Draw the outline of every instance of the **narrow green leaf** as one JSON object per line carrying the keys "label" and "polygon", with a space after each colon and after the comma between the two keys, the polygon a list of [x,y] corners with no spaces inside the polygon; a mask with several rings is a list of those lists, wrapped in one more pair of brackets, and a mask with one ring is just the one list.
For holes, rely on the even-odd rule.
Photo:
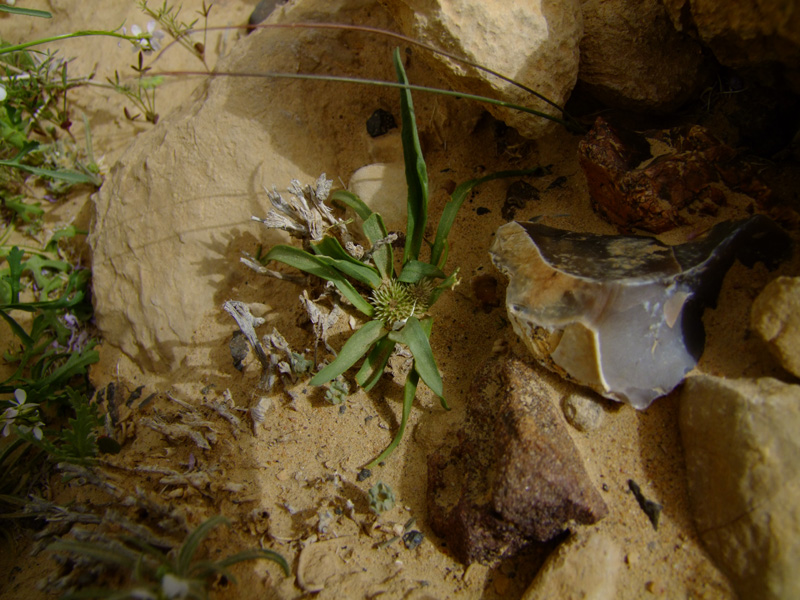
{"label": "narrow green leaf", "polygon": [[243,551],[234,555],[226,557],[216,562],[222,569],[237,563],[250,560],[265,559],[270,560],[280,565],[284,573],[287,577],[291,574],[291,570],[287,561],[282,555],[275,551],[267,549],[253,549]]}
{"label": "narrow green leaf", "polygon": [[[418,259],[422,245],[428,213],[428,183],[427,168],[422,153],[418,135],[414,108],[410,89],[404,88],[400,92],[402,127],[401,134],[408,191],[408,209],[406,239],[403,259],[403,263]],[[398,79],[401,84],[408,86],[409,82],[403,66],[399,48],[395,48],[393,57]]]}
{"label": "narrow green leaf", "polygon": [[360,311],[364,314],[371,317],[374,311],[372,306],[353,286],[344,276],[343,274],[327,265],[316,256],[297,248],[285,245],[277,245],[270,250],[262,260],[262,264],[267,264],[270,260],[275,260],[334,283],[341,293]]}
{"label": "narrow green leaf", "polygon": [[376,344],[366,358],[355,378],[357,382],[365,391],[369,391],[377,384],[383,374],[385,368],[395,346],[396,343],[385,337]]}
{"label": "narrow green leaf", "polygon": [[368,352],[373,345],[386,335],[382,321],[374,320],[367,323],[354,332],[344,345],[335,360],[319,371],[310,381],[311,385],[318,386],[325,384],[346,371]]}
{"label": "narrow green leaf", "polygon": [[417,283],[422,279],[427,277],[436,278],[445,278],[446,274],[434,265],[419,261],[413,260],[404,264],[402,271],[398,279],[402,282],[409,283]]}
{"label": "narrow green leaf", "polygon": [[[391,279],[394,273],[394,258],[392,246],[388,244],[384,244],[373,252],[372,258],[383,279]],[[379,240],[385,239],[388,235],[386,227],[381,215],[377,213],[372,213],[364,222],[362,227],[365,235],[373,245]]]}
{"label": "narrow green leaf", "polygon": [[0,317],[4,319],[9,325],[13,332],[20,340],[27,349],[34,345],[34,341],[17,322],[7,313],[5,309],[0,308]]}
{"label": "narrow green leaf", "polygon": [[0,165],[19,169],[41,177],[47,177],[53,179],[65,181],[74,184],[89,183],[95,184],[95,177],[91,176],[75,171],[61,169],[57,170],[52,170],[29,166],[15,161],[4,160],[0,160]]}
{"label": "narrow green leaf", "polygon": [[407,321],[405,326],[399,331],[390,333],[389,338],[397,342],[406,344],[414,357],[414,368],[425,383],[439,398],[443,400],[443,384],[428,338],[430,333],[425,330],[418,319],[412,316]]}
{"label": "narrow green leaf", "polygon": [[344,190],[337,190],[331,194],[330,199],[334,202],[339,202],[352,209],[365,222],[373,212],[359,197],[351,192]]}
{"label": "narrow green leaf", "polygon": [[440,260],[451,229],[460,208],[470,191],[476,186],[489,181],[501,178],[541,174],[541,167],[531,169],[502,171],[464,182],[457,186],[443,211],[432,250],[430,264],[441,265]]}
{"label": "narrow green leaf", "polygon": [[15,304],[19,302],[19,294],[21,285],[20,280],[23,271],[22,260],[25,253],[16,246],[14,246],[6,257],[9,267],[8,282],[11,288],[11,303]]}
{"label": "narrow green leaf", "polygon": [[403,402],[403,406],[400,424],[398,430],[389,446],[377,457],[364,468],[373,469],[390,456],[399,444],[403,436],[414,400],[419,379],[419,374],[413,370],[409,374],[404,385]]}
{"label": "narrow green leaf", "polygon": [[337,239],[327,236],[319,242],[312,242],[311,246],[319,259],[329,266],[369,286],[373,289],[377,289],[382,284],[382,277],[376,269],[361,262],[347,253]]}
{"label": "narrow green leaf", "polygon": [[43,18],[52,18],[52,14],[49,12],[40,10],[15,7],[4,5],[0,5],[0,12],[6,12],[10,13]]}
{"label": "narrow green leaf", "polygon": [[222,524],[230,525],[230,521],[225,517],[221,515],[216,515],[211,517],[202,523],[189,534],[180,549],[177,560],[176,569],[176,575],[182,577],[186,577],[189,572],[194,555],[200,543],[213,529]]}

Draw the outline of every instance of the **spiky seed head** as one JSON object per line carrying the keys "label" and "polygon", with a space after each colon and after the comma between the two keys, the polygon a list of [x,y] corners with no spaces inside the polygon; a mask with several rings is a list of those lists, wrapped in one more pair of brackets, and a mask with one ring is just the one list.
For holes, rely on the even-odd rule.
{"label": "spiky seed head", "polygon": [[434,280],[428,278],[424,278],[416,283],[408,286],[409,293],[416,304],[415,314],[420,314],[425,312],[431,307],[431,297],[436,286]]}
{"label": "spiky seed head", "polygon": [[416,305],[415,300],[409,290],[408,285],[395,280],[391,280],[383,283],[372,295],[371,302],[375,309],[374,317],[390,326],[400,322],[404,322],[415,313]]}

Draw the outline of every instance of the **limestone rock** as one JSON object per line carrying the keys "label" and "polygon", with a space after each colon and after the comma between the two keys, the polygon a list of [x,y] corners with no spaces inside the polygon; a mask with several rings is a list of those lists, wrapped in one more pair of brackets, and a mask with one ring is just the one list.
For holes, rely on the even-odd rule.
{"label": "limestone rock", "polygon": [[548,375],[514,357],[499,357],[491,360],[482,368],[473,384],[474,401],[469,404],[465,426],[459,434],[460,444],[447,456],[441,449],[429,457],[427,494],[432,527],[436,533],[447,540],[449,549],[463,562],[490,562],[513,555],[524,546],[546,542],[554,539],[573,523],[588,524],[596,522],[607,514],[607,507],[585,470],[582,460],[558,412],[556,392],[548,382]]}
{"label": "limestone rock", "polygon": [[547,560],[523,596],[522,600],[578,599],[593,600],[614,600],[620,597],[617,588],[620,572],[623,565],[623,551],[612,538],[595,531],[573,535],[556,550]]}
{"label": "limestone rock", "polygon": [[633,2],[626,0],[584,0],[582,4],[584,17],[584,35],[580,45],[581,59],[579,77],[582,87],[586,88],[598,99],[611,106],[635,110],[666,112],[676,109],[700,92],[710,72],[700,44],[685,34],[677,32],[659,0],[648,0]]}
{"label": "limestone rock", "polygon": [[770,350],[780,362],[783,367],[800,378],[800,277],[779,277],[768,284],[754,301],[751,312],[751,326],[767,344]]}
{"label": "limestone rock", "polygon": [[728,576],[741,597],[774,600],[800,597],[800,547],[797,543],[800,532],[800,409],[800,386],[786,384],[771,378],[731,380],[704,375],[688,378],[682,393],[680,411],[680,425],[685,454],[690,505],[700,536],[713,559]]}
{"label": "limestone rock", "polygon": [[373,211],[381,214],[387,227],[388,231],[405,231],[407,212],[407,198],[408,190],[406,181],[405,168],[402,162],[395,163],[378,163],[365,166],[357,170],[352,176],[349,183],[349,190],[361,198]]}
{"label": "limestone rock", "polygon": [[[324,171],[336,179],[369,162],[364,122],[378,104],[397,98],[395,91],[372,88],[369,94],[343,94],[341,84],[249,78],[217,78],[200,85],[195,101],[161,120],[155,128],[137,137],[96,197],[92,233],[95,315],[106,342],[120,348],[145,369],[166,370],[181,365],[189,347],[201,348],[224,343],[232,329],[221,312],[221,304],[250,279],[262,281],[261,292],[242,300],[290,306],[297,298],[296,290],[280,292],[287,296],[279,299],[267,281],[238,263],[243,250],[254,252],[259,243],[268,246],[284,238],[273,237],[249,218],[265,215],[269,205],[263,186],[285,189],[292,178],[310,184]],[[381,79],[391,68],[393,41],[346,32],[259,30],[240,40],[218,69],[233,72],[293,72],[340,73],[347,71]],[[349,21],[391,29],[391,18],[373,3],[362,0],[308,0],[279,6],[269,19],[292,21],[312,20]],[[337,144],[334,140],[353,139],[353,131],[362,132],[364,143]],[[336,56],[336,62],[320,62],[319,56]]]}
{"label": "limestone rock", "polygon": [[736,67],[757,65],[761,63],[776,61],[791,69],[800,68],[800,10],[795,2],[764,2],[757,0],[663,0],[663,4],[676,28],[693,34],[709,46],[718,60],[724,65]]}
{"label": "limestone rock", "polygon": [[[579,0],[534,0],[524,3],[508,2],[504,0],[464,0],[456,3],[443,0],[382,0],[397,20],[404,34],[489,68],[517,80],[561,106],[566,102],[576,82],[579,59],[579,43],[583,30],[583,20]],[[515,86],[486,73],[437,56],[431,63],[437,69],[444,70],[454,89],[460,89],[525,105],[558,117],[559,111]],[[553,126],[551,122],[514,111],[486,107],[498,118],[519,130],[523,135],[533,138],[540,137]]]}

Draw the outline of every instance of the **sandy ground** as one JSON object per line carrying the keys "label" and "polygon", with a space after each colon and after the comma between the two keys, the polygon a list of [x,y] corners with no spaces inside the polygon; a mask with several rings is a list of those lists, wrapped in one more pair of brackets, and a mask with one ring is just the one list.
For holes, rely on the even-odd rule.
{"label": "sandy ground", "polygon": [[[459,565],[426,524],[426,456],[457,429],[470,399],[471,377],[501,339],[521,355],[525,352],[510,329],[502,306],[486,311],[472,294],[468,281],[476,275],[494,273],[487,251],[494,232],[504,221],[500,214],[507,182],[493,182],[475,192],[461,211],[452,247],[450,264],[460,264],[463,284],[437,304],[433,342],[453,410],[446,414],[427,390],[419,394],[404,441],[388,463],[363,483],[356,480],[359,469],[389,443],[399,423],[402,383],[386,379],[369,394],[352,393],[344,409],[327,403],[319,391],[299,383],[273,402],[255,436],[244,412],[241,427],[233,426],[202,406],[203,399],[218,400],[227,389],[238,408],[257,402],[258,366],[251,357],[243,373],[233,370],[226,340],[209,352],[213,359],[205,368],[179,369],[167,375],[149,376],[111,347],[104,347],[91,378],[100,389],[114,382],[121,400],[143,385],[142,398],[158,393],[147,407],[119,407],[128,433],[122,452],[102,468],[117,484],[130,491],[137,485],[166,506],[178,509],[192,526],[212,514],[223,513],[234,521],[234,529],[211,536],[212,557],[263,544],[286,555],[294,575],[284,579],[275,565],[259,561],[236,569],[239,586],[216,585],[216,598],[296,598],[304,596],[294,576],[303,547],[319,552],[321,567],[333,573],[319,598],[519,598],[533,579],[539,558],[525,554],[492,567]],[[677,394],[670,394],[644,412],[607,402],[604,427],[588,434],[569,430],[611,512],[592,529],[617,541],[626,555],[619,567],[619,598],[734,598],[733,591],[702,550],[688,512],[683,458],[677,425]],[[748,306],[759,289],[777,273],[735,267],[726,279],[717,309],[706,312],[708,344],[700,369],[720,376],[782,374],[747,332]],[[541,200],[516,214],[519,220],[539,214],[568,215],[549,219],[548,224],[586,231],[612,231],[590,211],[586,186],[576,158],[578,137],[562,133],[527,145],[528,161],[554,167],[541,181],[540,190],[561,175],[567,178],[566,186],[542,192]],[[444,141],[424,137],[431,180],[433,223],[447,198],[448,185],[473,177],[478,164],[487,172],[521,165],[512,153],[498,151],[492,125],[469,131],[447,131]],[[296,299],[300,290],[291,284],[266,280],[233,265],[219,297],[266,303],[268,324],[277,324],[294,349],[312,349],[313,339]],[[145,21],[127,0],[84,2],[80,11],[66,9],[66,0],[24,4],[54,11],[52,22],[0,18],[2,38],[21,40],[48,33]],[[75,106],[90,117],[96,151],[109,167],[145,125],[124,119],[121,99],[104,90],[88,89],[74,93]],[[6,599],[46,597],[35,590],[35,581],[57,568],[44,554],[28,559],[29,543],[20,538],[15,552],[4,551],[0,564],[0,594]],[[210,425],[216,440],[206,452],[189,440],[171,441],[142,424],[141,419],[190,411],[169,398],[166,393],[194,408]],[[60,45],[63,54],[75,57],[74,72],[88,72],[97,64],[98,81],[132,59],[131,51],[111,41],[88,38]],[[379,480],[392,486],[398,506],[376,519],[367,509],[367,489]],[[254,3],[229,0],[215,3],[211,21],[216,25],[245,22]],[[647,496],[665,505],[658,530],[654,530],[628,489],[629,478],[638,482]],[[196,82],[179,80],[166,86],[160,98],[163,113],[189,99]],[[64,486],[56,477],[47,492],[53,500],[110,500],[85,488]],[[52,224],[88,217],[87,197],[76,197],[47,217]],[[160,484],[158,469],[207,474],[208,483],[201,486]],[[416,550],[406,550],[401,540],[384,546],[411,519],[426,538]],[[223,53],[241,34],[227,31],[208,45],[210,57]],[[163,58],[162,68],[198,67],[176,50]],[[184,1],[184,13],[192,14],[199,2]],[[688,231],[675,231],[669,241],[679,241]],[[564,394],[576,389],[564,383]]]}

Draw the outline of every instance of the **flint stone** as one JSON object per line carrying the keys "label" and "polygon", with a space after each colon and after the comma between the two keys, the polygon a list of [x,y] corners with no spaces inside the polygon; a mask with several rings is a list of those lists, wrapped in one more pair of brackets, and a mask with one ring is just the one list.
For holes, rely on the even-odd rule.
{"label": "flint stone", "polygon": [[800,377],[800,277],[779,277],[768,284],[755,300],[751,310],[751,328],[755,330],[784,368],[796,376]]}
{"label": "flint stone", "polygon": [[786,384],[771,378],[730,380],[706,375],[687,378],[680,400],[680,425],[686,461],[690,507],[702,541],[717,565],[730,579],[741,598],[757,598],[767,600],[800,598],[800,544],[800,465],[800,386]]}
{"label": "flint stone", "polygon": [[596,531],[574,534],[551,554],[523,596],[522,600],[583,599],[600,600],[615,600],[620,597],[618,586],[620,571],[623,565],[623,551],[613,539]]}
{"label": "flint stone", "polygon": [[605,397],[643,409],[659,397],[669,393],[695,365],[704,347],[703,309],[714,305],[724,276],[736,257],[749,267],[761,260],[770,268],[789,256],[792,241],[774,222],[760,215],[743,221],[721,223],[691,242],[671,247],[651,237],[593,235],[560,230],[537,223],[509,223],[499,228],[490,252],[494,265],[510,279],[506,294],[507,313],[515,331],[542,365],[571,381],[590,387]]}
{"label": "flint stone", "polygon": [[427,496],[432,529],[447,541],[449,549],[464,563],[480,562],[489,563],[513,555],[523,547],[552,540],[574,524],[592,524],[606,516],[608,509],[584,468],[579,452],[572,441],[557,407],[558,394],[548,381],[552,376],[515,357],[498,357],[487,361],[472,385],[473,400],[468,407],[465,425],[458,435],[460,443],[447,456],[442,449],[429,456]]}
{"label": "flint stone", "polygon": [[708,61],[704,56],[699,42],[676,30],[659,0],[584,0],[582,4],[585,33],[580,45],[581,58],[579,76],[579,86],[607,105],[624,109],[653,112],[670,112],[700,94],[710,73]]}

